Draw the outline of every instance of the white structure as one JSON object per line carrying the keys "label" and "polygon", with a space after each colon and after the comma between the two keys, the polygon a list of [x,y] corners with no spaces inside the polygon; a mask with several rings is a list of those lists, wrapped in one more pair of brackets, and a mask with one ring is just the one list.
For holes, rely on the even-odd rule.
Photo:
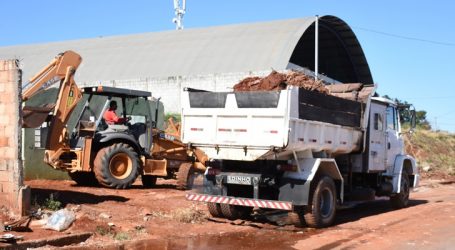
{"label": "white structure", "polygon": [[[280,71],[294,67],[314,69],[315,17],[296,19],[181,30],[96,38],[40,44],[0,47],[0,58],[20,58],[24,76],[24,82],[45,65],[58,53],[68,50],[74,50],[82,56],[83,61],[76,74],[75,79],[79,86],[97,85],[101,83],[106,85],[151,91],[153,96],[160,97],[165,106],[166,112],[180,112],[180,93],[183,86],[212,90],[224,90],[248,75],[266,75],[273,69]],[[323,16],[318,18],[319,26],[319,66],[320,78],[324,75],[342,82],[360,82],[368,84],[374,83],[365,57],[358,41],[349,26],[339,18],[332,16]]]}

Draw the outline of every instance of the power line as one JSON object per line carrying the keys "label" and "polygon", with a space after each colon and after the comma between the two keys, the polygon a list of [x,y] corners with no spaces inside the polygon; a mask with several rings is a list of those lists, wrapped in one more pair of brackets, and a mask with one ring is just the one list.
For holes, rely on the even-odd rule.
{"label": "power line", "polygon": [[451,126],[455,126],[455,124],[453,123],[443,123],[445,122],[442,123],[438,122],[439,125]]}
{"label": "power line", "polygon": [[[405,36],[377,30],[362,27],[354,26],[350,26],[350,27],[361,30],[382,35],[401,39],[410,40],[421,42],[429,43],[433,44],[446,46],[455,47],[455,43],[448,42],[444,42],[433,40],[420,38],[408,36]],[[322,21],[338,25],[341,23],[333,21],[324,19],[325,20],[320,20]]]}
{"label": "power line", "polygon": [[453,111],[450,111],[436,117],[442,117],[450,114],[455,112],[455,110],[451,110]]}
{"label": "power line", "polygon": [[404,97],[400,99],[406,99],[404,100],[411,99],[425,99],[423,100],[432,99],[454,99],[455,97],[455,96],[442,96],[438,97],[432,96],[434,97]]}
{"label": "power line", "polygon": [[426,39],[419,38],[407,36],[400,35],[386,32],[376,30],[365,28],[360,27],[352,26],[354,28],[365,31],[379,34],[392,37],[397,38],[403,39],[416,41],[423,42],[440,45],[446,46],[455,47],[455,43],[444,42]]}

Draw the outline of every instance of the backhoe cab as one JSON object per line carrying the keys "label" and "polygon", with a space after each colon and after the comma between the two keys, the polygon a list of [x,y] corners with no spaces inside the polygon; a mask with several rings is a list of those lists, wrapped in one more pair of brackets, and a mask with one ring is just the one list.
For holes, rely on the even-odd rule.
{"label": "backhoe cab", "polygon": [[[150,151],[152,144],[152,131],[156,127],[148,98],[152,96],[150,92],[108,87],[87,87],[82,89],[84,96],[85,102],[70,136],[70,146],[72,150],[59,157],[62,161],[62,167],[70,172],[71,178],[80,184],[94,184],[95,178],[102,186],[117,188],[128,188],[140,173],[147,158],[151,158]],[[103,115],[108,109],[111,101],[116,101],[118,106],[116,113],[124,118],[130,117],[132,119],[122,124],[109,125],[103,120]]]}

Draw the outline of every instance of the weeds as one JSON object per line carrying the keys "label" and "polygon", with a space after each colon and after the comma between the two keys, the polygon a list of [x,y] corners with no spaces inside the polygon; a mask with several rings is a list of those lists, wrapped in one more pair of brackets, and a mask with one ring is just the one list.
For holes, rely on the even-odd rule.
{"label": "weeds", "polygon": [[96,233],[97,233],[102,236],[106,236],[106,235],[110,236],[114,235],[114,234],[110,228],[109,227],[101,226],[97,226],[96,229]]}
{"label": "weeds", "polygon": [[113,238],[116,240],[121,241],[128,240],[130,239],[130,235],[126,232],[118,232],[120,233],[116,233]]}
{"label": "weeds", "polygon": [[109,226],[100,226],[100,225],[95,228],[96,233],[102,236],[107,236],[115,240],[121,241],[125,240],[129,240],[131,238],[129,234],[126,232],[116,232],[115,229]]}
{"label": "weeds", "polygon": [[194,205],[190,207],[184,208],[180,208],[167,213],[160,211],[155,211],[150,214],[152,217],[162,219],[169,219],[177,221],[183,223],[200,223],[206,220],[207,216],[204,211],[203,211],[199,209]]}
{"label": "weeds", "polygon": [[54,211],[59,210],[61,208],[62,204],[60,201],[54,199],[53,194],[50,194],[50,197],[46,199],[43,205],[46,209]]}
{"label": "weeds", "polygon": [[207,216],[203,211],[198,209],[196,206],[192,205],[191,207],[187,208],[182,208],[174,210],[171,214],[171,218],[172,218],[177,221],[183,223],[200,223],[206,220]]}

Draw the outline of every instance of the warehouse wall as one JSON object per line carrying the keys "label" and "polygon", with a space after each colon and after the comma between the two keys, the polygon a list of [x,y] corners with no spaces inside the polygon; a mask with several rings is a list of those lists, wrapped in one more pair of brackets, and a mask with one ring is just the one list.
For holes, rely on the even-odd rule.
{"label": "warehouse wall", "polygon": [[248,76],[264,76],[269,74],[271,70],[266,71],[255,71],[231,73],[214,74],[185,76],[180,76],[161,78],[150,78],[126,80],[118,80],[94,82],[78,82],[79,87],[102,85],[123,88],[128,88],[140,90],[150,91],[155,98],[161,97],[161,101],[164,105],[164,113],[180,113],[180,102],[182,89],[185,87],[214,91],[232,91],[232,87],[242,79]]}
{"label": "warehouse wall", "polygon": [[6,206],[11,212],[19,214],[25,214],[30,202],[30,190],[24,186],[23,179],[23,168],[21,158],[21,90],[21,70],[19,69],[17,60],[0,60],[0,206]]}

